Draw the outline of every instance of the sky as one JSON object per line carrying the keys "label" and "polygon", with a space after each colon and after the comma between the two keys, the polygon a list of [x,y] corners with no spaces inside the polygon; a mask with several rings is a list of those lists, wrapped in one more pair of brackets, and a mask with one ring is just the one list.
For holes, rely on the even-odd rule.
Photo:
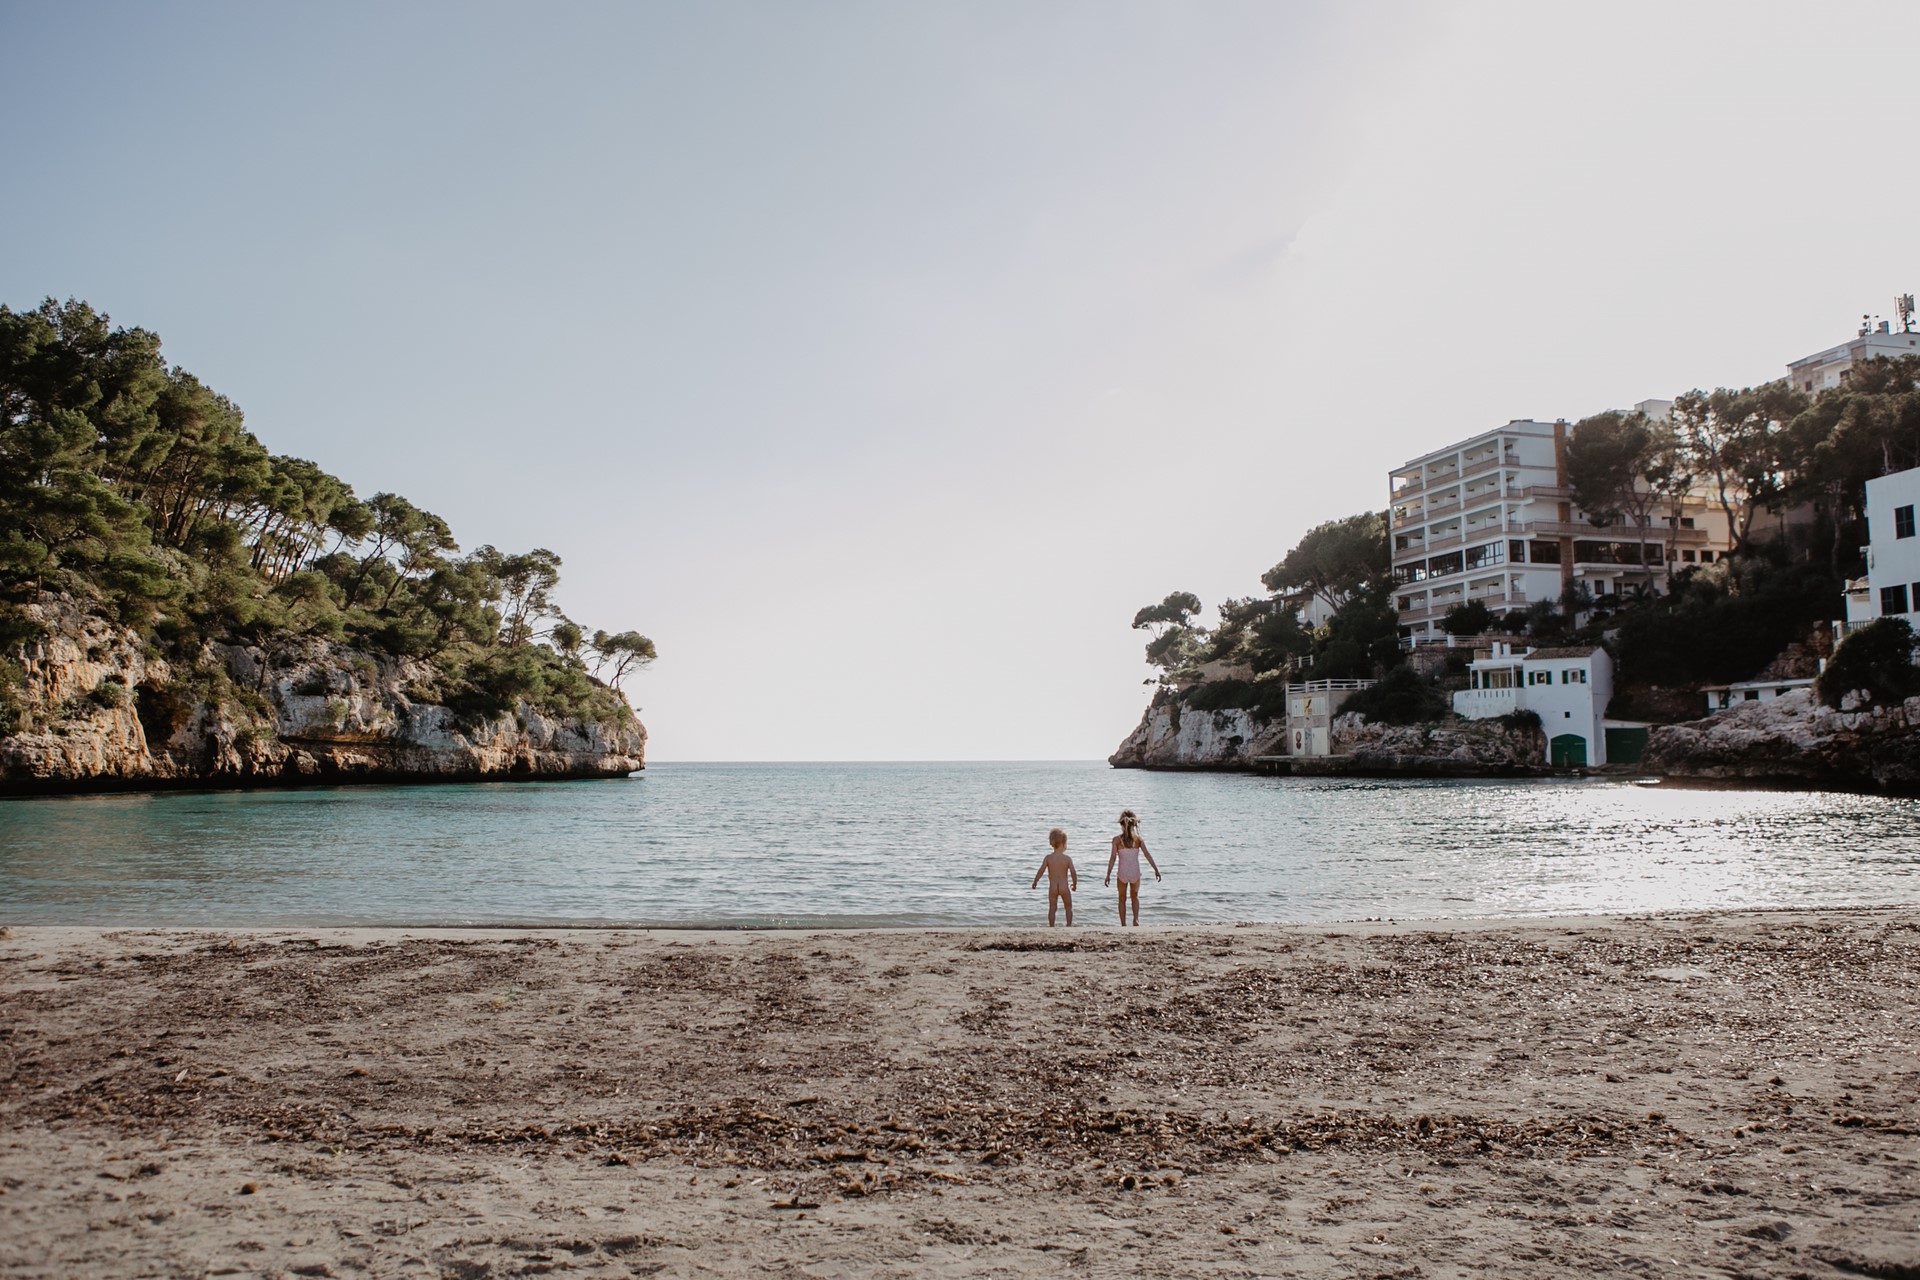
{"label": "sky", "polygon": [[162,336],[167,356],[238,402],[268,447],[314,460],[367,494],[394,490],[448,519],[464,546],[549,547],[565,561],[559,603],[584,626],[648,633],[660,660],[628,684],[658,760],[1101,759],[1137,721],[1149,691],[1133,611],[1173,590],[1244,597],[1311,525],[1384,504],[1390,466],[1514,418],[1568,419],[1689,388],[1762,382],[1920,288],[1920,168],[1909,161],[1920,6],[1719,4],[1070,3],[59,5],[0,0],[0,304],[75,297]]}

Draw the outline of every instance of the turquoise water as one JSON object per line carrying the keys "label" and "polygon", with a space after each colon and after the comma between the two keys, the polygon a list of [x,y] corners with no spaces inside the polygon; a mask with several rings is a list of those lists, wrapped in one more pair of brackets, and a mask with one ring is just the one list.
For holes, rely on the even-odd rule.
{"label": "turquoise water", "polygon": [[1308,921],[1920,901],[1920,801],[1782,792],[1672,790],[1601,781],[1358,781],[1114,771],[1101,764],[664,764],[626,781],[132,795],[0,801],[0,921],[134,925],[545,923],[896,925],[1032,923],[1044,919],[1044,892],[1029,889],[1050,826],[1064,826],[1083,874],[1082,922],[1107,924],[1113,907],[1100,882],[1117,811],[1133,807],[1167,880],[1142,887],[1142,922]]}

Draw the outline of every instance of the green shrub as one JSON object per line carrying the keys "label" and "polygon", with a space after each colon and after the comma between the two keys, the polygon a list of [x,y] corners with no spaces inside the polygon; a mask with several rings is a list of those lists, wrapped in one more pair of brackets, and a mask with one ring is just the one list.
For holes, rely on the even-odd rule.
{"label": "green shrub", "polygon": [[126,685],[118,679],[110,677],[101,681],[88,695],[89,700],[97,706],[108,709],[118,709],[127,706],[131,696]]}
{"label": "green shrub", "polygon": [[1377,683],[1356,693],[1342,705],[1341,712],[1357,712],[1369,723],[1396,725],[1418,724],[1442,718],[1451,711],[1448,700],[1435,684],[1410,667],[1403,665],[1392,669]]}
{"label": "green shrub", "polygon": [[1838,708],[1849,693],[1864,695],[1861,705],[1868,707],[1896,705],[1920,691],[1920,669],[1912,664],[1917,639],[1908,623],[1902,618],[1881,617],[1845,638],[1814,685],[1817,696],[1828,706]]}

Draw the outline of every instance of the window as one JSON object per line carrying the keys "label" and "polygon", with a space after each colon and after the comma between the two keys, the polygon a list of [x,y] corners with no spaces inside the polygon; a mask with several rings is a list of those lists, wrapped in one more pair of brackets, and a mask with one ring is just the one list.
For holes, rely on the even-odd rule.
{"label": "window", "polygon": [[1700,562],[1705,563],[1712,563],[1714,560],[1714,552],[1710,550],[1702,550],[1700,553]]}
{"label": "window", "polygon": [[1908,613],[1908,588],[1904,583],[1880,588],[1880,611],[1882,616]]}
{"label": "window", "polygon": [[1539,564],[1557,564],[1561,562],[1561,547],[1558,542],[1544,541],[1535,541],[1530,544],[1527,558],[1529,562]]}
{"label": "window", "polygon": [[1682,551],[1682,558],[1684,562],[1691,563],[1696,562],[1697,558],[1695,550],[1687,549]]}
{"label": "window", "polygon": [[1749,689],[1743,692],[1743,701],[1757,701],[1759,697],[1758,691]]}
{"label": "window", "polygon": [[1465,565],[1467,569],[1472,570],[1503,562],[1505,547],[1500,541],[1468,548],[1465,554]]}
{"label": "window", "polygon": [[1514,563],[1524,563],[1526,559],[1525,542],[1515,540],[1508,543],[1508,556],[1510,561]]}
{"label": "window", "polygon": [[1896,540],[1915,537],[1915,509],[1913,504],[1894,508],[1894,526]]}

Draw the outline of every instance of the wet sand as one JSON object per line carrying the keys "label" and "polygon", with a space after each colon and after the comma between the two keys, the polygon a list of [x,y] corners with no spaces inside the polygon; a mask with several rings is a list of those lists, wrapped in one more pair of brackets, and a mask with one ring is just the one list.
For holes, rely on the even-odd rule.
{"label": "wet sand", "polygon": [[1326,1276],[1914,1276],[1920,1263],[1920,909],[1862,909],[1454,924],[1218,928],[752,933],[363,930],[177,931],[19,928],[0,943],[0,1271],[17,1276],[1011,1275]]}

